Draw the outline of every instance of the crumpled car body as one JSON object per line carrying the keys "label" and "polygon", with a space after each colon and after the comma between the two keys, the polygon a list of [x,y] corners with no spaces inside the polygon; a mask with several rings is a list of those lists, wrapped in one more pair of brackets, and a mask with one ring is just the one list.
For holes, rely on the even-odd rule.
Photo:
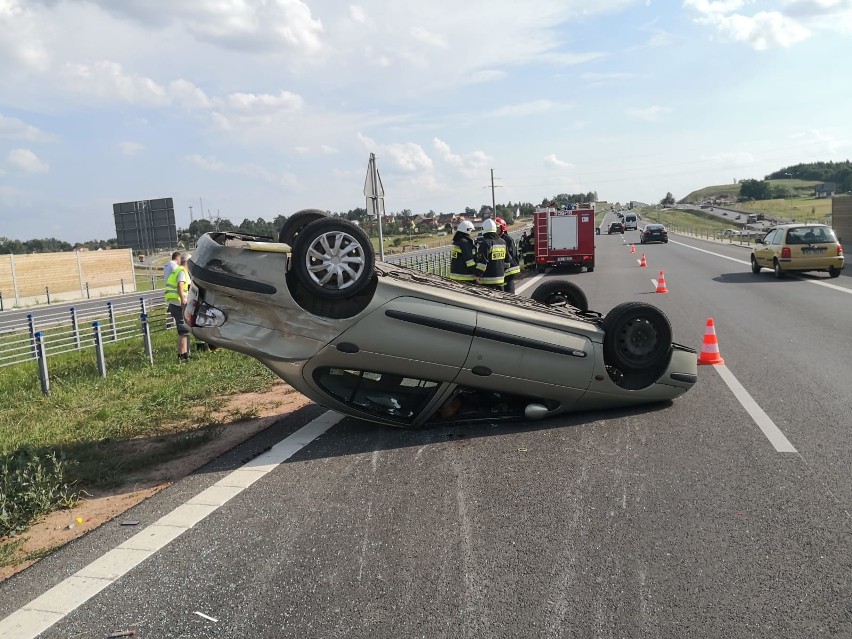
{"label": "crumpled car body", "polygon": [[[365,242],[365,234],[347,222],[328,219],[276,240],[218,231],[202,236],[189,263],[192,284],[186,318],[196,339],[256,358],[294,388],[321,405],[362,419],[408,428],[463,422],[540,419],[568,411],[589,410],[668,401],[686,392],[697,380],[696,351],[670,341],[668,321],[663,326],[647,304],[627,303],[618,322],[582,308],[586,300],[573,284],[551,281],[530,299],[473,285],[467,285],[375,260],[370,247],[348,244],[345,238]],[[354,280],[346,274],[352,262],[361,283],[346,290]],[[300,242],[311,242],[311,247],[299,249]]]}

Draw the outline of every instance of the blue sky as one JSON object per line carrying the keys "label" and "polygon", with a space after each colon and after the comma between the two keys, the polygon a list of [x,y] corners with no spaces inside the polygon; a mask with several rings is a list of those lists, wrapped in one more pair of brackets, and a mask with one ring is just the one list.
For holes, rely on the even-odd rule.
{"label": "blue sky", "polygon": [[670,191],[678,198],[705,186],[758,177],[792,163],[852,158],[851,88],[844,73],[852,56],[852,0],[743,0],[663,2],[656,0],[538,0],[531,2],[421,0],[344,2],[329,0],[0,0],[0,236],[23,240],[52,236],[70,242],[115,237],[112,202],[173,197],[179,228],[202,214],[226,217],[236,223],[312,208],[342,211],[364,206],[363,186],[369,154],[375,152],[384,187],[386,211],[449,212],[490,203],[490,170],[494,169],[497,202],[538,201],[555,194],[596,191],[602,200],[657,202]]}

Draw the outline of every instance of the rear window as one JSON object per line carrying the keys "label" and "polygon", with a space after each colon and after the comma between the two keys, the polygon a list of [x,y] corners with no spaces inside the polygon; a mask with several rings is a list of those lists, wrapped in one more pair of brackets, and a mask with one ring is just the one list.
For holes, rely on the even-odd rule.
{"label": "rear window", "polygon": [[786,244],[792,244],[832,243],[837,243],[833,230],[827,227],[813,226],[807,227],[795,227],[787,230]]}

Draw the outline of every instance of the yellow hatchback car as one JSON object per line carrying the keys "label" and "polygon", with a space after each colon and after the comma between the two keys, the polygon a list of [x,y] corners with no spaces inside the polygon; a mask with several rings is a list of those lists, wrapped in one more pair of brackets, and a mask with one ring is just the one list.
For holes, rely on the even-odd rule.
{"label": "yellow hatchback car", "polygon": [[782,278],[787,272],[826,271],[832,279],[838,277],[844,266],[843,249],[831,228],[823,224],[786,224],[773,227],[757,243],[751,255],[752,272],[757,274],[765,267],[773,270],[777,278]]}

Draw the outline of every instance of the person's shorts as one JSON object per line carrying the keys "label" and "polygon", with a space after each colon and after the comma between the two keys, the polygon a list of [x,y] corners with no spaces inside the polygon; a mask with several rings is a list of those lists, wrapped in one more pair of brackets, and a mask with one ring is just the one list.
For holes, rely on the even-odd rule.
{"label": "person's shorts", "polygon": [[170,303],[168,306],[169,312],[176,324],[178,335],[188,335],[190,332],[189,327],[186,325],[183,314],[183,307],[180,305]]}

